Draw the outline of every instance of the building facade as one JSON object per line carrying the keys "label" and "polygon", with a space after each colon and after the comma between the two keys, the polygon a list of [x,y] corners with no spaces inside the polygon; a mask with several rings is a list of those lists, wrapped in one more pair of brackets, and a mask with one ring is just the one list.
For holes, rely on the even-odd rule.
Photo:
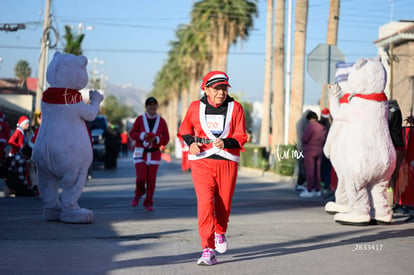
{"label": "building facade", "polygon": [[402,112],[403,118],[407,117],[414,114],[414,40],[414,21],[400,21],[398,22],[394,22],[381,26],[379,30],[379,38],[374,43],[378,48],[378,52],[381,56],[388,75],[386,91],[388,98],[397,100]]}

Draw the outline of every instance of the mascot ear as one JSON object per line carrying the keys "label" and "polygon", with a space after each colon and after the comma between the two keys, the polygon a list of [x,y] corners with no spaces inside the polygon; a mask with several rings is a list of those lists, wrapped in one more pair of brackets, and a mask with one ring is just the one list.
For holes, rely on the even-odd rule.
{"label": "mascot ear", "polygon": [[377,60],[375,61],[381,62],[382,60],[380,55],[377,55],[375,59]]}
{"label": "mascot ear", "polygon": [[368,62],[368,60],[364,58],[359,59],[355,64],[355,67],[353,67],[357,70],[358,70]]}
{"label": "mascot ear", "polygon": [[88,59],[85,56],[81,55],[82,56],[77,56],[77,61],[80,65],[82,68],[86,67],[88,63]]}
{"label": "mascot ear", "polygon": [[61,52],[56,51],[53,56],[53,58],[49,65],[48,66],[46,74],[46,80],[50,83],[48,84],[55,83],[56,79],[56,73],[58,65],[58,59],[59,61],[62,54]]}

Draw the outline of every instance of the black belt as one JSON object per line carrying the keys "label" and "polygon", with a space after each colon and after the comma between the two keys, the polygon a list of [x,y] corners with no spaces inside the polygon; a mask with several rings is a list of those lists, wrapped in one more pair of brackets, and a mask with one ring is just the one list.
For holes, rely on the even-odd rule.
{"label": "black belt", "polygon": [[147,153],[157,151],[160,149],[158,148],[148,148],[143,150],[145,151],[143,152]]}
{"label": "black belt", "polygon": [[213,140],[206,138],[195,137],[195,141],[203,144],[208,144],[213,143]]}

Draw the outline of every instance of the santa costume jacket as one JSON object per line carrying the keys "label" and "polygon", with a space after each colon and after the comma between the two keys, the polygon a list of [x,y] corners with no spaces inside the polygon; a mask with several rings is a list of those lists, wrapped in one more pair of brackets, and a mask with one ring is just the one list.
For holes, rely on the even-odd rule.
{"label": "santa costume jacket", "polygon": [[[214,115],[211,111],[217,108],[208,108],[207,97],[203,97],[201,100],[192,102],[189,107],[185,117],[180,127],[180,134],[189,146],[193,141],[202,143],[200,150],[200,154],[195,155],[191,154],[189,156],[190,161],[209,157],[212,158],[227,159],[238,163],[240,160],[240,151],[244,151],[243,146],[247,140],[247,137],[245,129],[245,123],[244,112],[241,104],[235,101],[231,97],[227,97],[226,101],[217,110],[221,109],[225,110],[224,119],[223,131],[218,136],[214,135],[211,129],[215,127],[209,124],[207,117],[209,115]],[[213,145],[213,141],[218,138],[222,139],[225,144],[225,149],[220,150]]]}
{"label": "santa costume jacket", "polygon": [[[137,118],[130,132],[130,137],[135,141],[134,162],[135,163],[145,162],[148,165],[159,165],[161,162],[161,154],[160,147],[168,144],[169,140],[169,134],[167,125],[165,121],[161,116],[157,114],[151,117],[147,112]],[[145,135],[149,133],[155,136],[155,142],[149,142],[145,140]]]}
{"label": "santa costume jacket", "polygon": [[18,153],[23,146],[24,144],[25,135],[24,130],[20,127],[18,126],[13,134],[8,141],[11,147],[10,154],[10,156],[12,156]]}

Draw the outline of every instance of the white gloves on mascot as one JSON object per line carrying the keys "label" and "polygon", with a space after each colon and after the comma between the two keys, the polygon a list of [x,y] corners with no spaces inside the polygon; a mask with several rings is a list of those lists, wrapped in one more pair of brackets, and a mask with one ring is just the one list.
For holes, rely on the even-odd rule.
{"label": "white gloves on mascot", "polygon": [[[88,84],[87,65],[87,58],[83,56],[78,56],[56,52],[48,68],[46,77],[50,87],[43,93],[41,105],[42,113],[42,123],[34,147],[32,157],[36,164],[38,172],[38,181],[39,189],[43,203],[43,218],[48,221],[61,221],[67,223],[92,223],[94,216],[92,211],[79,207],[78,202],[87,179],[87,171],[92,162],[93,156],[91,140],[85,121],[93,121],[99,112],[99,103],[103,100],[103,96],[97,91],[90,91],[90,104],[85,104],[79,91]],[[59,184],[63,188],[59,199]]]}
{"label": "white gloves on mascot", "polygon": [[[386,73],[379,57],[375,58],[361,58],[350,68],[346,85],[340,85],[336,84],[329,87],[330,110],[336,125],[334,131],[330,130],[327,143],[324,149],[325,154],[329,157],[338,175],[338,188],[335,194],[337,202],[325,206],[327,211],[336,212],[334,219],[337,223],[353,225],[364,225],[374,222],[384,224],[390,224],[392,220],[392,212],[387,203],[386,196],[386,187],[395,167],[396,155],[388,127],[388,103],[384,90],[386,83]],[[341,87],[349,90],[341,91]]]}

